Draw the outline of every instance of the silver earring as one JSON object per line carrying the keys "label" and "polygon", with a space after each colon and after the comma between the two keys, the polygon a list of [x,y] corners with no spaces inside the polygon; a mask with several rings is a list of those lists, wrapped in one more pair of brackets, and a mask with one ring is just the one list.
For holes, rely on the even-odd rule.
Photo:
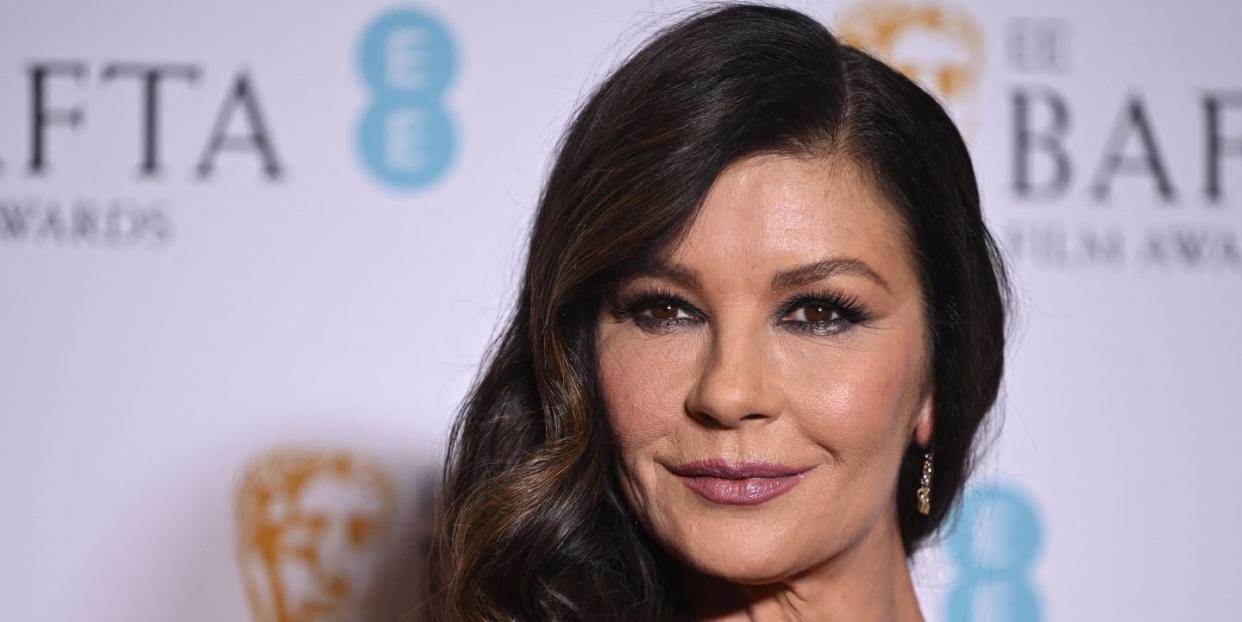
{"label": "silver earring", "polygon": [[916,509],[921,513],[925,515],[930,514],[931,492],[931,485],[933,468],[932,463],[932,453],[930,450],[925,452],[921,474],[920,485],[916,492],[916,496],[918,504]]}

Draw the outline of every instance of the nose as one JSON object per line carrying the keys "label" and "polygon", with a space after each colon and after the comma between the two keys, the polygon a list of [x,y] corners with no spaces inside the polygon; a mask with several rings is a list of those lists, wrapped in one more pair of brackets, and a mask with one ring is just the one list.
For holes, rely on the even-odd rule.
{"label": "nose", "polygon": [[776,374],[770,363],[768,336],[760,330],[736,328],[725,331],[717,325],[713,330],[711,347],[705,358],[699,375],[687,398],[686,408],[689,414],[702,424],[717,428],[737,428],[747,421],[773,420],[779,416],[784,404]]}

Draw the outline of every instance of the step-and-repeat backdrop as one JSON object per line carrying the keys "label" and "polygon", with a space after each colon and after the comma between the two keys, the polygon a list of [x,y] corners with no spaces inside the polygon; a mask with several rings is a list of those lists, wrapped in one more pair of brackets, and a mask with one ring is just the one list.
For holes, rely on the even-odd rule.
{"label": "step-and-repeat backdrop", "polygon": [[[0,551],[0,618],[25,622],[419,620],[410,585],[421,576],[429,507],[446,426],[515,293],[525,234],[557,137],[588,90],[650,33],[686,8],[675,2],[100,2],[45,0],[0,6]],[[1018,307],[998,427],[953,531],[917,560],[913,570],[925,610],[933,621],[1223,620],[1237,617],[1242,410],[1242,7],[1234,0],[974,2],[857,2],[794,2],[922,82],[950,107],[972,146],[987,217],[1014,268]]]}

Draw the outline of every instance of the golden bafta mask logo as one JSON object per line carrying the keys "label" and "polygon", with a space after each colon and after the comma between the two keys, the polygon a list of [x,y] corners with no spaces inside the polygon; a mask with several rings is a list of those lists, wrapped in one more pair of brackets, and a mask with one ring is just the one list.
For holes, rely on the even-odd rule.
{"label": "golden bafta mask logo", "polygon": [[348,453],[280,448],[261,455],[246,468],[236,493],[237,554],[245,590],[255,622],[334,622],[367,620],[379,564],[393,521],[394,510],[393,489],[388,476],[374,464]]}
{"label": "golden bafta mask logo", "polygon": [[986,59],[984,40],[980,29],[968,13],[959,9],[932,4],[883,3],[857,5],[843,14],[836,21],[835,31],[843,41],[872,53],[936,95],[952,116],[967,140],[974,136],[979,122],[977,92]]}

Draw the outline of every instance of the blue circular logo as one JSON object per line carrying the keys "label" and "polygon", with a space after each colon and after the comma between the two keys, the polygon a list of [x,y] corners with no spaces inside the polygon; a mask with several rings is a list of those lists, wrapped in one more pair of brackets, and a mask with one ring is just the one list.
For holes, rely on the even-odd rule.
{"label": "blue circular logo", "polygon": [[362,115],[357,130],[357,143],[362,162],[371,174],[388,185],[404,189],[422,188],[440,178],[447,169],[456,152],[456,130],[442,100],[454,77],[457,62],[454,41],[441,22],[423,11],[412,9],[396,9],[383,13],[364,30],[358,49],[359,72],[370,95],[370,103]]}
{"label": "blue circular logo", "polygon": [[956,579],[947,596],[945,622],[995,621],[1006,622],[1036,622],[1042,619],[1042,607],[1030,577],[1042,546],[1043,534],[1036,508],[1020,491],[1010,486],[988,484],[967,491],[951,525],[946,544],[948,553],[957,571]]}

